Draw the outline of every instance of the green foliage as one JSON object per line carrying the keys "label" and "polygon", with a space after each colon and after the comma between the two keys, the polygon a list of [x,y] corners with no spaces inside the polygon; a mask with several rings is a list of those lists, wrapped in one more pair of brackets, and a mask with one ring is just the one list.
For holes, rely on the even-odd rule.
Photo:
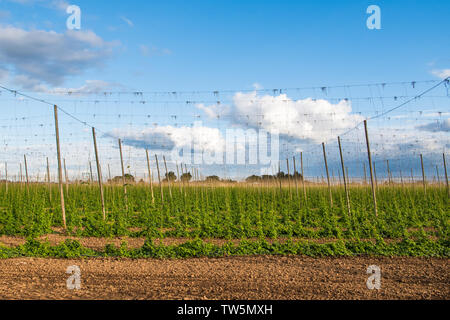
{"label": "green foliage", "polygon": [[[426,197],[422,188],[407,186],[403,188],[397,187],[379,186],[377,191],[378,217],[374,217],[370,189],[366,187],[350,187],[351,216],[347,210],[343,187],[333,187],[332,192],[334,203],[330,208],[327,188],[319,186],[308,186],[306,202],[301,190],[297,195],[293,182],[290,190],[268,180],[250,186],[203,184],[186,180],[171,183],[171,198],[167,184],[163,186],[164,205],[161,200],[160,188],[155,186],[153,199],[148,185],[128,184],[126,204],[122,186],[107,184],[104,188],[107,218],[103,220],[98,189],[95,185],[70,185],[66,198],[67,234],[71,235],[97,237],[117,237],[122,236],[155,238],[180,237],[190,239],[183,246],[165,247],[148,242],[140,250],[108,246],[103,254],[114,256],[186,257],[191,256],[212,256],[234,254],[276,254],[339,255],[364,254],[438,256],[447,256],[449,249],[450,222],[449,201],[446,190],[435,186],[428,186]],[[28,190],[22,185],[10,183],[7,192],[4,185],[0,185],[0,234],[34,238],[61,230],[62,222],[56,184],[49,189],[47,185],[31,184]],[[47,245],[30,241],[20,249],[0,248],[2,257],[18,255],[42,255],[67,256],[81,254],[82,250],[73,243],[60,247],[56,253]],[[230,245],[215,247],[201,241],[208,238],[243,239],[238,247]]]}

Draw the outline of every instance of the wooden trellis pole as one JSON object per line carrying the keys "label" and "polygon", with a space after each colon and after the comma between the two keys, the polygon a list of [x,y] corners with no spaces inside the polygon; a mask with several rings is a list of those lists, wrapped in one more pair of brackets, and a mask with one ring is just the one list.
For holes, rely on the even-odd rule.
{"label": "wooden trellis pole", "polygon": [[292,198],[291,190],[291,186],[290,171],[289,160],[287,157],[286,161],[287,165],[288,181],[288,186],[289,196],[291,200]]}
{"label": "wooden trellis pole", "polygon": [[297,198],[299,198],[298,183],[298,178],[296,165],[295,156],[293,156],[293,160],[294,174],[294,179],[295,183],[296,191]]}
{"label": "wooden trellis pole", "polygon": [[95,153],[97,170],[99,187],[100,191],[101,203],[102,208],[103,220],[107,219],[106,218],[105,204],[104,197],[102,179],[102,175],[100,163],[98,153],[97,143],[96,138],[95,129],[96,128],[92,127],[93,140],[94,144],[94,149]]}
{"label": "wooden trellis pole", "polygon": [[28,192],[29,189],[29,178],[28,174],[27,159],[25,154],[24,157],[24,162],[25,170],[26,182],[26,186]]}
{"label": "wooden trellis pole", "polygon": [[122,177],[122,183],[124,192],[124,196],[126,211],[128,211],[128,203],[127,188],[125,176],[125,171],[123,159],[122,146],[121,139],[118,139],[119,148],[121,165]]}
{"label": "wooden trellis pole", "polygon": [[403,178],[402,171],[400,168],[400,178],[402,189],[404,187],[404,183]]}
{"label": "wooden trellis pole", "polygon": [[162,186],[160,173],[159,164],[157,155],[155,153],[156,165],[157,165],[158,179],[160,188],[161,198],[162,205],[164,205],[163,188]]}
{"label": "wooden trellis pole", "polygon": [[367,185],[367,180],[366,165],[364,161],[363,165],[364,175],[364,185]]}
{"label": "wooden trellis pole", "polygon": [[421,164],[422,172],[422,179],[424,191],[425,195],[426,193],[426,180],[424,168],[423,161],[423,157],[421,153],[420,155]]}
{"label": "wooden trellis pole", "polygon": [[300,153],[301,167],[302,182],[303,190],[304,194],[305,202],[307,202],[307,196],[305,182],[304,170],[303,161],[303,157],[302,152]]}
{"label": "wooden trellis pole", "polygon": [[178,163],[176,161],[177,176],[177,180],[180,180],[176,183],[180,186],[179,187],[180,194],[182,194],[182,190],[181,179]]}
{"label": "wooden trellis pole", "polygon": [[93,173],[92,168],[91,161],[89,161],[90,176],[90,184],[93,183]]}
{"label": "wooden trellis pole", "polygon": [[69,182],[68,175],[67,171],[65,158],[64,157],[63,161],[65,176],[65,182],[66,194],[68,194],[68,186]]}
{"label": "wooden trellis pole", "polygon": [[61,206],[63,222],[64,229],[66,229],[66,220],[65,209],[64,196],[62,180],[63,179],[62,174],[61,155],[60,148],[59,131],[57,107],[55,104],[54,107],[55,127],[56,139],[57,152],[58,168],[58,174],[59,186],[60,194]]}
{"label": "wooden trellis pole", "polygon": [[282,189],[281,174],[281,161],[280,159],[278,169],[278,173],[277,177],[279,181],[280,193],[281,195],[282,193]]}
{"label": "wooden trellis pole", "polygon": [[[344,187],[346,196],[346,200],[348,212],[349,216],[351,214],[350,207],[349,194],[347,186],[347,181],[344,174]],[[344,167],[344,162],[342,150],[340,137],[338,135],[338,142],[340,155],[342,170],[344,170],[345,166]]]}
{"label": "wooden trellis pole", "polygon": [[375,188],[378,189],[378,182],[377,178],[376,165],[374,160],[373,163],[374,176],[375,180]]}
{"label": "wooden trellis pole", "polygon": [[165,155],[163,155],[163,160],[165,168],[166,176],[168,184],[170,198],[172,199],[172,195],[171,186],[169,175],[166,162]]}
{"label": "wooden trellis pole", "polygon": [[154,197],[153,184],[153,180],[151,170],[149,156],[148,149],[146,149],[146,154],[147,166],[148,172],[150,183],[151,193],[152,199],[152,203],[154,203]]}
{"label": "wooden trellis pole", "polygon": [[373,200],[375,217],[376,215],[377,217],[377,207],[376,194],[374,178],[372,164],[372,160],[371,156],[369,139],[367,127],[367,120],[364,120],[364,124],[366,141],[368,156],[368,158],[370,169],[371,183]]}
{"label": "wooden trellis pole", "polygon": [[[186,174],[189,173],[190,176],[190,172],[188,172],[187,167],[186,163],[184,166],[185,166],[185,172]],[[189,188],[189,186],[190,180],[187,176],[187,184]]]}
{"label": "wooden trellis pole", "polygon": [[51,192],[51,181],[49,165],[49,160],[47,156],[46,160],[47,166],[47,181],[49,192],[49,197],[50,203],[52,199]]}
{"label": "wooden trellis pole", "polygon": [[334,206],[333,205],[333,202],[331,189],[330,180],[329,172],[327,162],[326,152],[325,147],[325,143],[322,143],[323,151],[324,161],[327,177],[328,188],[329,194],[330,207]]}
{"label": "wooden trellis pole", "polygon": [[386,160],[387,169],[388,183],[389,187],[391,184],[391,176],[389,164],[389,160]]}
{"label": "wooden trellis pole", "polygon": [[446,161],[445,153],[443,153],[443,161],[444,169],[446,184],[447,192],[449,198],[450,196],[450,190],[449,185],[447,172]]}
{"label": "wooden trellis pole", "polygon": [[5,162],[5,180],[6,194],[8,191],[8,173],[7,166],[7,162]]}
{"label": "wooden trellis pole", "polygon": [[439,188],[441,187],[441,183],[439,174],[438,165],[436,165],[436,174],[439,187]]}

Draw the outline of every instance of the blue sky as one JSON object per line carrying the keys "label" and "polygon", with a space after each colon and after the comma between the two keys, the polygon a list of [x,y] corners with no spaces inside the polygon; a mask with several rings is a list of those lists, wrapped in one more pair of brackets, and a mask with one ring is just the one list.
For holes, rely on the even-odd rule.
{"label": "blue sky", "polygon": [[[406,82],[428,80],[438,81],[450,75],[450,35],[448,17],[450,6],[448,1],[144,1],[55,1],[0,0],[0,49],[0,83],[11,88],[22,90],[56,103],[80,118],[108,133],[117,132],[126,140],[154,146],[151,142],[165,134],[173,137],[174,127],[190,126],[199,114],[206,128],[218,128],[222,134],[225,128],[249,125],[238,119],[246,115],[243,109],[252,115],[263,106],[263,115],[269,117],[276,104],[264,108],[264,102],[258,99],[270,93],[257,93],[258,106],[238,105],[235,94],[241,90],[334,86],[356,84]],[[399,144],[406,148],[415,140],[414,155],[424,146],[436,142],[432,150],[422,150],[430,155],[442,155],[449,146],[448,125],[449,100],[444,88],[438,88],[438,97],[411,104],[394,115],[403,120],[382,119],[373,124],[379,134],[401,129],[403,136]],[[33,146],[52,146],[51,111],[21,100],[14,102],[14,108],[6,108],[4,120],[24,116],[44,117],[35,122],[31,119],[12,121],[3,133],[5,143],[23,146],[31,157],[42,158],[43,154],[33,151]],[[354,99],[350,111],[342,114],[349,122],[346,128],[339,120],[320,119],[328,124],[314,129],[319,139],[306,138],[306,133],[285,132],[284,143],[289,145],[281,157],[297,155],[299,150],[313,149],[320,145],[321,138],[332,141],[341,133],[359,121],[355,114],[365,118],[405,101],[401,99],[370,102]],[[144,95],[141,100],[173,101],[169,103],[138,105],[125,102],[140,99],[132,94],[103,98],[107,103],[94,104],[86,101],[100,100],[102,91],[209,91],[237,89],[217,97],[210,94],[186,94],[182,96]],[[352,87],[352,97],[412,96],[436,83],[430,82],[411,87],[408,83],[382,87]],[[348,97],[349,91],[337,89],[327,94],[321,91],[289,91],[285,93],[289,99]],[[71,158],[75,173],[80,152],[92,152],[88,135],[70,135],[66,132],[65,137],[77,151]],[[81,30],[69,32],[66,27],[67,14],[64,9],[70,4],[78,5],[81,10]],[[381,30],[369,30],[366,25],[368,5],[377,4],[381,10]],[[213,113],[211,101],[220,100],[228,113],[219,120],[207,116],[206,109]],[[50,94],[52,90],[85,91],[92,87],[99,92],[85,93],[76,98]],[[27,124],[33,124],[28,140],[14,133]],[[309,112],[315,107],[299,103],[286,110]],[[385,138],[373,140],[389,144],[385,153],[403,149]],[[114,142],[103,135],[106,153],[115,152]],[[323,167],[315,164],[317,157],[311,157],[311,171],[319,175]],[[69,119],[63,119],[72,132],[84,130]],[[161,131],[144,131],[155,124],[172,127]],[[111,116],[128,114],[132,120],[111,120]],[[3,107],[11,103],[6,94],[1,94],[0,103]],[[11,150],[7,147],[4,151],[17,157],[24,152],[19,149]],[[204,102],[203,109],[196,104],[186,105],[187,100]],[[130,154],[139,151],[135,143],[129,143]],[[284,125],[278,120],[279,129],[290,128],[289,118]],[[435,123],[440,123],[439,130],[424,130]],[[130,166],[144,167],[130,156]],[[333,133],[330,137],[319,134],[326,129]],[[328,100],[331,105],[322,108],[333,108],[339,102]],[[233,168],[241,175],[246,169]],[[46,124],[43,134],[38,124]],[[356,133],[349,143],[356,144]],[[279,98],[280,92],[269,94]],[[257,128],[254,118],[250,126]],[[107,159],[116,162],[115,155]]]}

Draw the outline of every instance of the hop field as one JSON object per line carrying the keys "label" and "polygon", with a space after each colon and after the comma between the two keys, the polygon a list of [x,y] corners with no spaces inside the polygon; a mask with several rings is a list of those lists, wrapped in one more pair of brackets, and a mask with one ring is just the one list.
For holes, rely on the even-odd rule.
{"label": "hop field", "polygon": [[[449,211],[447,190],[436,185],[430,185],[424,190],[421,185],[378,185],[377,190],[378,216],[374,212],[370,186],[354,184],[350,186],[350,215],[347,208],[344,187],[332,186],[332,206],[330,202],[328,187],[319,185],[308,185],[305,191],[286,186],[265,183],[255,184],[220,184],[193,182],[188,185],[181,183],[160,186],[143,184],[127,185],[126,197],[122,185],[108,184],[104,186],[106,220],[103,219],[99,190],[95,184],[68,184],[65,189],[67,229],[63,230],[58,185],[32,184],[10,184],[1,186],[0,197],[0,236],[24,240],[16,245],[1,245],[0,252],[1,257],[30,256],[75,257],[80,256],[105,256],[177,258],[184,257],[264,254],[324,256],[380,255],[387,256],[427,256],[446,257],[450,256],[449,235]],[[101,246],[85,246],[94,238],[102,239]],[[50,243],[47,238],[57,234],[61,243]],[[128,242],[139,243],[130,246]]]}

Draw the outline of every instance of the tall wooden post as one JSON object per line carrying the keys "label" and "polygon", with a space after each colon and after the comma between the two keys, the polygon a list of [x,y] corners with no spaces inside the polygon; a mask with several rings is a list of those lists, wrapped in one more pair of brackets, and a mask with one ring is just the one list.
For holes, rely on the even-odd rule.
{"label": "tall wooden post", "polygon": [[25,168],[26,182],[27,192],[29,189],[29,178],[28,174],[27,161],[26,155],[24,155],[24,164]]}
{"label": "tall wooden post", "polygon": [[93,183],[93,173],[92,168],[91,161],[89,161],[90,176],[90,184]]}
{"label": "tall wooden post", "polygon": [[295,156],[293,156],[293,162],[294,172],[294,176],[296,191],[297,198],[299,198],[298,184],[298,180],[299,174],[298,176],[296,165]]}
{"label": "tall wooden post", "polygon": [[54,106],[55,127],[56,139],[57,152],[58,168],[58,175],[60,194],[63,223],[64,229],[66,229],[66,222],[65,207],[64,198],[63,185],[62,178],[63,180],[62,173],[61,155],[60,148],[59,131],[57,107],[55,104]]}
{"label": "tall wooden post", "polygon": [[171,186],[169,175],[166,162],[165,155],[163,155],[163,160],[165,168],[166,176],[168,184],[170,198],[172,199],[172,195]]}
{"label": "tall wooden post", "polygon": [[301,167],[302,182],[303,190],[304,194],[305,202],[307,201],[307,196],[306,192],[305,179],[304,172],[303,159],[302,152],[300,153]]}
{"label": "tall wooden post", "polygon": [[288,188],[290,200],[291,198],[292,200],[291,187],[290,170],[289,162],[288,157],[286,160],[287,166],[288,182]]}
{"label": "tall wooden post", "polygon": [[373,199],[374,208],[374,212],[377,217],[377,207],[376,194],[374,178],[372,164],[372,160],[371,156],[369,139],[367,127],[367,120],[364,120],[364,124],[366,141],[368,156],[369,165],[370,169],[371,183]]}
{"label": "tall wooden post", "polygon": [[388,184],[390,187],[391,183],[391,177],[389,164],[389,160],[386,160],[387,172]]}
{"label": "tall wooden post", "polygon": [[155,153],[156,165],[157,165],[158,179],[160,188],[161,198],[162,205],[164,205],[163,188],[162,186],[160,173],[159,164],[157,155]]}
{"label": "tall wooden post", "polygon": [[323,151],[324,160],[327,177],[327,181],[328,185],[329,195],[330,207],[334,206],[333,205],[332,195],[330,182],[329,169],[328,171],[327,159],[326,154],[325,145],[326,144],[322,143]]}
{"label": "tall wooden post", "polygon": [[180,180],[177,182],[179,186],[180,196],[182,193],[182,187],[180,181],[181,183],[181,178],[179,169],[178,164],[176,161],[177,176],[177,180]]}
{"label": "tall wooden post", "polygon": [[450,191],[448,177],[447,173],[446,160],[445,153],[443,153],[443,161],[444,169],[446,184],[447,192],[449,198],[450,196]]}
{"label": "tall wooden post", "polygon": [[107,167],[108,165],[108,181],[111,185],[112,181],[111,172],[110,168],[110,164],[108,163]]}
{"label": "tall wooden post", "polygon": [[5,162],[5,179],[6,193],[8,192],[8,173],[7,166],[7,162]]}
{"label": "tall wooden post", "polygon": [[423,161],[423,157],[421,153],[420,155],[421,164],[422,172],[422,179],[424,191],[425,195],[426,193],[426,181],[424,168]]}
{"label": "tall wooden post", "polygon": [[146,149],[146,154],[147,166],[150,183],[151,190],[152,202],[153,203],[154,203],[154,199],[153,182],[152,174],[151,172],[150,163],[148,149]]}
{"label": "tall wooden post", "polygon": [[[187,169],[187,165],[185,163],[184,167],[185,165],[185,172],[186,174],[189,173],[190,177],[191,175],[191,179],[192,177],[192,175],[190,173]],[[188,177],[187,181],[187,185],[189,188],[190,184],[190,180]]]}
{"label": "tall wooden post", "polygon": [[367,180],[366,165],[364,161],[363,165],[364,173],[364,185],[367,185]]}
{"label": "tall wooden post", "polygon": [[65,176],[65,182],[66,194],[68,194],[68,186],[69,182],[68,179],[68,175],[67,171],[65,158],[64,157],[63,161]]}
{"label": "tall wooden post", "polygon": [[96,128],[92,127],[92,132],[93,136],[94,146],[96,161],[97,170],[99,187],[100,191],[101,203],[102,207],[103,219],[104,221],[106,218],[105,204],[104,197],[102,181],[102,175],[100,163],[98,153],[98,151],[96,139],[95,129]]}
{"label": "tall wooden post", "polygon": [[[347,181],[344,174],[344,187],[346,196],[346,200],[348,212],[349,216],[351,213],[350,208],[349,195],[347,185]],[[340,137],[338,135],[338,142],[340,155],[342,171],[346,167],[344,166],[344,162],[342,150]]]}
{"label": "tall wooden post", "polygon": [[436,165],[436,175],[438,183],[439,189],[441,186],[440,178],[439,174],[438,165]]}
{"label": "tall wooden post", "polygon": [[404,187],[404,183],[403,178],[402,171],[401,168],[399,173],[400,175],[400,180],[402,188]]}
{"label": "tall wooden post", "polygon": [[49,197],[50,203],[52,199],[51,192],[51,179],[49,165],[49,160],[47,156],[46,160],[47,164],[47,181],[49,192]]}
{"label": "tall wooden post", "polygon": [[124,192],[124,196],[126,211],[128,211],[128,203],[127,188],[125,176],[125,172],[123,159],[122,146],[121,139],[118,139],[119,148],[121,165],[122,179],[122,183]]}
{"label": "tall wooden post", "polygon": [[280,196],[282,193],[282,188],[281,173],[281,160],[279,161],[278,172],[278,176],[280,191]]}
{"label": "tall wooden post", "polygon": [[378,189],[378,182],[377,178],[376,165],[374,160],[373,163],[374,176],[375,180],[375,188]]}
{"label": "tall wooden post", "polygon": [[[183,187],[184,195],[186,198],[186,188],[185,181],[186,180],[182,179],[184,175],[183,165],[181,162],[180,166],[181,170],[181,180]],[[187,174],[186,177],[187,179]]]}

